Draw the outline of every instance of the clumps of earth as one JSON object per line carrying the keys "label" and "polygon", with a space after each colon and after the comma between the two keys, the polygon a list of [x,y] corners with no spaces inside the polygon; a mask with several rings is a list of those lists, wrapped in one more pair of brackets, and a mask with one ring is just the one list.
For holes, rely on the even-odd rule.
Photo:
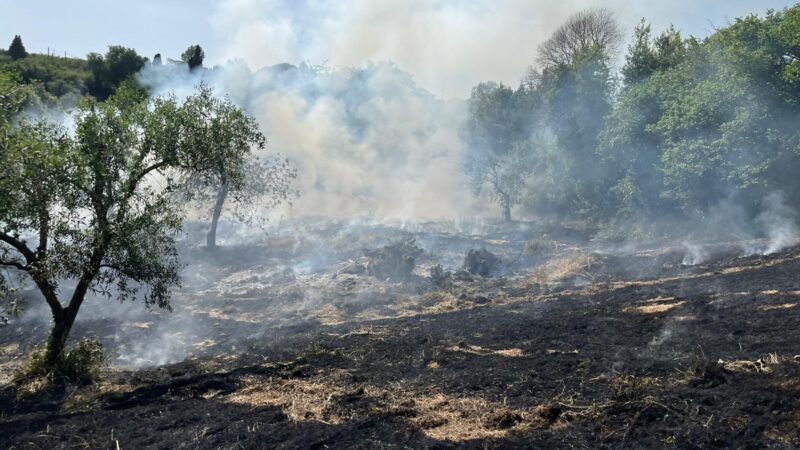
{"label": "clumps of earth", "polygon": [[470,249],[466,254],[461,269],[454,272],[445,270],[441,264],[437,264],[430,268],[429,274],[431,283],[435,286],[441,288],[446,288],[450,286],[453,280],[468,282],[474,281],[474,276],[485,277],[490,277],[499,273],[502,267],[502,259],[484,248],[479,249]]}
{"label": "clumps of earth", "polygon": [[396,282],[410,281],[417,262],[417,258],[425,251],[416,245],[414,237],[405,240],[397,242],[374,249],[366,250],[362,259],[348,264],[339,270],[339,274],[360,275],[369,275],[381,280]]}
{"label": "clumps of earth", "polygon": [[424,250],[415,245],[415,238],[410,239],[365,252],[368,261],[366,267],[366,272],[370,275],[382,280],[401,281],[409,280],[416,265],[416,258],[423,253]]}
{"label": "clumps of earth", "polygon": [[497,256],[484,248],[478,249],[479,250],[473,249],[469,250],[466,255],[464,260],[463,267],[468,273],[485,277],[494,275],[499,271],[501,264],[501,259]]}

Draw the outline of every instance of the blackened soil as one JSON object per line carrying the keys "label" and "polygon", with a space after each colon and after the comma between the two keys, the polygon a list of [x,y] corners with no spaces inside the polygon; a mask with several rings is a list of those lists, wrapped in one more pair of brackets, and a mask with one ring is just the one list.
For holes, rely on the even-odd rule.
{"label": "blackened soil", "polygon": [[579,288],[548,291],[515,280],[482,294],[488,301],[465,308],[300,330],[240,355],[187,362],[148,371],[112,373],[104,385],[23,398],[7,387],[0,402],[0,448],[118,448],[124,449],[221,448],[618,448],[799,447],[800,439],[800,247],[766,257],[725,258],[706,265],[646,278],[611,277]]}

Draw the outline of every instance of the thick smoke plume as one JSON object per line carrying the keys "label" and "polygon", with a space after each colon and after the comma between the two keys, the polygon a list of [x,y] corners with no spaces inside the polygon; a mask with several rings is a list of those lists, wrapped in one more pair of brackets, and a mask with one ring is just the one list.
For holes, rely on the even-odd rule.
{"label": "thick smoke plume", "polygon": [[398,220],[455,218],[481,210],[461,178],[461,157],[458,133],[464,110],[462,102],[444,100],[419,87],[408,73],[389,63],[371,64],[360,68],[338,69],[300,65],[279,64],[254,72],[238,62],[191,74],[181,65],[146,67],[139,79],[157,95],[172,92],[187,94],[199,81],[209,83],[218,93],[228,95],[256,118],[269,140],[269,150],[287,157],[299,170],[298,189],[302,194],[291,209],[271,213],[278,216],[319,215],[339,218],[394,219]]}

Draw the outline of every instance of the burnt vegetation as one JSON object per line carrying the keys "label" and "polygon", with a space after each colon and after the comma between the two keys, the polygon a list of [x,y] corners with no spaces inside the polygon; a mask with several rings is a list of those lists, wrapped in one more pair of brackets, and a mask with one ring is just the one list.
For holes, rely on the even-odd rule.
{"label": "burnt vegetation", "polygon": [[[644,19],[629,37],[612,11],[598,8],[575,13],[540,45],[518,87],[483,81],[463,101],[445,101],[415,85],[411,75],[390,64],[347,69],[279,64],[257,71],[208,65],[203,47],[191,44],[178,60],[145,57],[120,45],[82,59],[31,53],[17,34],[0,56],[0,448],[783,448],[800,447],[800,238],[797,216],[800,188],[800,5],[739,18],[703,38],[685,36],[673,27],[656,34]],[[377,197],[399,188],[429,195],[409,170],[398,185],[380,177],[396,166],[455,179],[475,204],[457,220],[390,219]],[[425,158],[400,147],[452,141],[458,141],[458,156],[447,174],[423,170],[448,151]],[[317,136],[292,124],[309,119],[335,131]],[[316,166],[295,156],[333,154],[334,166]],[[388,123],[396,117],[414,138],[405,141]],[[352,218],[341,194],[368,212]],[[289,138],[308,133],[299,154]],[[431,126],[417,126],[414,117],[430,113]],[[345,158],[371,160],[368,166],[347,165]],[[339,168],[343,174],[319,174],[320,167]],[[235,79],[249,81],[226,95]]]}

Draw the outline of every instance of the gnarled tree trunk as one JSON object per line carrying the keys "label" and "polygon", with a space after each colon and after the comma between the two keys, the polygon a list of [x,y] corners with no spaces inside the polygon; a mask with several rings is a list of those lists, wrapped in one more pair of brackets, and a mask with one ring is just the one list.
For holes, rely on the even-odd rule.
{"label": "gnarled tree trunk", "polygon": [[56,367],[63,359],[65,355],[66,343],[75,319],[76,315],[71,313],[69,307],[58,313],[53,313],[54,325],[47,342],[45,360],[46,358],[46,366],[51,369]]}
{"label": "gnarled tree trunk", "polygon": [[68,306],[64,308],[53,309],[53,304],[51,306],[54,322],[54,326],[48,339],[46,350],[46,364],[48,368],[53,369],[64,359],[67,340],[80,308],[90,287],[92,281],[98,272],[101,258],[103,251],[97,251],[93,257],[92,269],[86,272],[79,281],[73,293]]}

